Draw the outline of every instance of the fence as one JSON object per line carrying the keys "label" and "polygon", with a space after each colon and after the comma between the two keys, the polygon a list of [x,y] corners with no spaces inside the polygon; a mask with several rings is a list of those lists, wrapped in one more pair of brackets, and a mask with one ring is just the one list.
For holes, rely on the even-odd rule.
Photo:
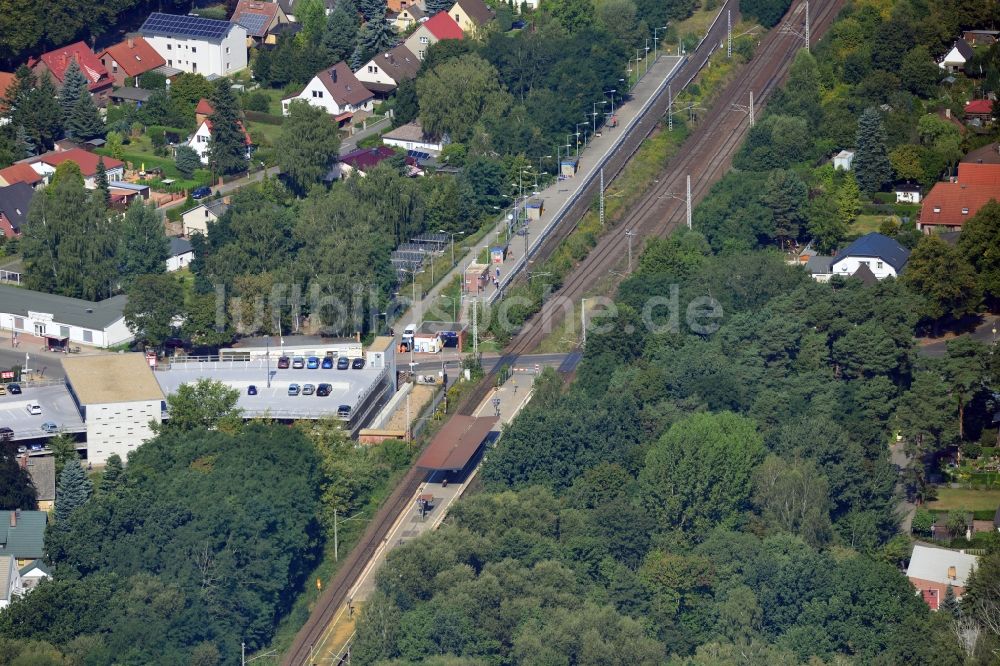
{"label": "fence", "polygon": [[21,273],[13,271],[4,270],[0,270],[0,282],[7,282],[11,283],[20,284],[21,282]]}

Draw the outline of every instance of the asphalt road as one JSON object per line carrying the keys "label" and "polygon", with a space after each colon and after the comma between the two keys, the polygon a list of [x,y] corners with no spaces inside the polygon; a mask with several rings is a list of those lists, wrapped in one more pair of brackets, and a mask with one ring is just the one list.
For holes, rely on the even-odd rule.
{"label": "asphalt road", "polygon": [[[996,332],[993,327],[1000,331],[1000,317],[993,315],[987,315],[981,324],[977,325],[974,330],[959,337],[969,337],[982,343],[988,345],[992,345],[996,340]],[[921,355],[933,358],[939,358],[945,356],[947,349],[947,342],[957,338],[953,337],[934,342],[922,344],[918,341],[918,351]]]}
{"label": "asphalt road", "polygon": [[28,361],[31,367],[39,371],[45,370],[40,376],[45,378],[64,379],[65,375],[61,363],[62,355],[30,350],[23,346],[17,349],[7,347],[0,349],[0,368],[7,369],[16,365],[25,366],[25,354],[27,353],[30,357]]}

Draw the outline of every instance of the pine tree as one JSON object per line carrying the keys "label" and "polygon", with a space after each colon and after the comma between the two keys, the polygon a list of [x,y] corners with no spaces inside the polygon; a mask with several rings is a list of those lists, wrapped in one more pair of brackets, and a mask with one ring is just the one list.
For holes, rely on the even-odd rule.
{"label": "pine tree", "polygon": [[[380,20],[384,22],[387,11],[387,4],[386,0],[358,0],[357,7],[366,22],[370,22]],[[430,11],[430,0],[428,1],[428,14],[435,13]],[[449,3],[446,7],[450,7],[453,3]]]}
{"label": "pine tree", "polygon": [[77,101],[70,114],[65,120],[66,136],[82,141],[84,141],[101,136],[105,133],[105,127],[98,110],[90,94],[84,94]]}
{"label": "pine tree", "polygon": [[195,150],[189,146],[185,145],[181,145],[177,147],[175,154],[175,165],[179,172],[186,178],[191,178],[196,170],[201,167],[201,163],[200,158]]}
{"label": "pine tree", "polygon": [[[395,42],[396,37],[385,17],[384,12],[363,26],[358,34],[358,45],[352,57],[351,69],[356,71],[375,55],[384,50],[391,48]],[[358,61],[356,66],[353,62],[356,56]]]}
{"label": "pine tree", "polygon": [[78,458],[74,458],[66,463],[59,477],[56,494],[55,517],[58,523],[65,521],[78,508],[84,505],[89,499],[92,493],[93,485],[91,481],[87,476]]}
{"label": "pine tree", "polygon": [[940,611],[954,618],[958,618],[960,614],[960,607],[953,588],[949,583],[946,589],[944,598],[940,606]]}
{"label": "pine tree", "polygon": [[239,116],[237,101],[233,93],[228,79],[220,79],[217,83],[210,101],[215,111],[208,118],[211,124],[211,137],[208,147],[208,162],[214,173],[222,175],[236,173],[247,169],[247,147],[245,135]]}
{"label": "pine tree", "polygon": [[55,141],[63,132],[63,126],[61,110],[56,99],[57,93],[51,77],[46,73],[39,81],[37,87],[32,91],[28,113],[32,121],[24,124],[39,151],[51,149]]}
{"label": "pine tree", "polygon": [[426,0],[426,12],[429,17],[442,11],[447,11],[454,3],[450,2],[450,0]]}
{"label": "pine tree", "polygon": [[64,122],[67,126],[78,102],[82,97],[89,96],[87,79],[82,73],[75,59],[69,63],[64,75],[62,88],[59,95],[59,101]]}
{"label": "pine tree", "polygon": [[18,125],[15,131],[15,140],[16,152],[18,156],[17,159],[21,159],[35,155],[35,149],[23,125]]}
{"label": "pine tree", "polygon": [[113,492],[121,485],[124,471],[121,458],[116,453],[108,457],[106,465],[100,481],[99,490],[103,493]]}
{"label": "pine tree", "polygon": [[111,202],[110,192],[110,188],[103,157],[98,157],[97,170],[95,181],[96,183],[95,195],[104,202],[104,207],[109,207]]}
{"label": "pine tree", "polygon": [[892,169],[888,158],[887,137],[879,110],[873,106],[863,112],[858,122],[855,157],[853,163],[853,168],[858,185],[862,192],[870,194],[878,191],[892,180]]}

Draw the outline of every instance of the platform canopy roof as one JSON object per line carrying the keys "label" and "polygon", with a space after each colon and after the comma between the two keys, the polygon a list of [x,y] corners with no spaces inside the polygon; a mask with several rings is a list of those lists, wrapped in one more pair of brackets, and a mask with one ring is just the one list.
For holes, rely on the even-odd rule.
{"label": "platform canopy roof", "polygon": [[439,471],[457,471],[465,468],[498,422],[496,417],[475,417],[458,415],[450,419],[438,433],[417,461],[417,466],[424,469]]}

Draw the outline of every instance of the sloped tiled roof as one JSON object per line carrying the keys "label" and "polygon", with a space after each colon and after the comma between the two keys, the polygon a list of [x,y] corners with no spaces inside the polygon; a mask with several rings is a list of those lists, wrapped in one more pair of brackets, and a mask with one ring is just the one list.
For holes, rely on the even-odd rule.
{"label": "sloped tiled roof", "polygon": [[[11,520],[10,515],[15,511],[6,511],[0,512],[0,555],[10,555],[17,559],[37,559],[43,557],[43,546],[47,515],[44,511],[25,511],[17,510],[16,515],[16,520]],[[11,526],[11,522],[16,522],[16,526]]]}
{"label": "sloped tiled roof", "polygon": [[374,63],[397,83],[414,78],[419,70],[421,62],[403,43],[386,52],[381,53],[373,58]]}
{"label": "sloped tiled roof", "polygon": [[56,80],[62,82],[69,64],[75,60],[81,72],[88,81],[88,89],[92,91],[102,88],[112,83],[108,72],[95,54],[82,40],[73,44],[42,54],[38,60],[32,58],[28,62],[29,67],[34,67],[39,61],[43,62]]}
{"label": "sloped tiled roof", "polygon": [[10,222],[15,232],[19,231],[21,226],[26,222],[31,201],[35,191],[28,183],[18,182],[5,187],[0,187],[0,211]]}
{"label": "sloped tiled roof", "polygon": [[969,185],[956,182],[938,182],[925,196],[921,205],[920,221],[921,225],[937,225],[959,227],[974,216],[989,200],[1000,200],[1000,187],[988,185]]}
{"label": "sloped tiled roof", "polygon": [[963,39],[957,39],[953,46],[963,57],[967,61],[974,56],[974,49]]}
{"label": "sloped tiled roof", "polygon": [[909,256],[909,251],[895,240],[877,232],[872,232],[857,239],[837,254],[833,261],[834,264],[843,259],[852,256],[877,257],[889,264],[898,272],[903,268]]}
{"label": "sloped tiled roof", "polygon": [[993,104],[992,100],[984,99],[980,99],[976,100],[972,100],[965,105],[964,110],[966,114],[991,114],[993,111]]}
{"label": "sloped tiled roof", "polygon": [[142,36],[136,36],[122,41],[107,48],[99,54],[99,58],[103,60],[106,55],[115,61],[127,76],[134,77],[162,66],[166,64],[166,60],[158,53],[152,47]]}
{"label": "sloped tiled roof", "polygon": [[99,159],[103,159],[105,170],[124,166],[123,162],[111,157],[103,157],[79,148],[75,148],[67,151],[45,153],[38,158],[39,161],[54,167],[64,162],[69,161],[75,162],[79,167],[84,177],[96,176]]}
{"label": "sloped tiled roof", "polygon": [[247,30],[248,36],[261,37],[266,35],[269,27],[274,20],[279,10],[278,4],[271,2],[264,2],[257,0],[240,0],[232,15],[231,20],[241,25]]}
{"label": "sloped tiled roof", "polygon": [[7,106],[4,100],[6,96],[6,92],[13,83],[16,77],[13,73],[0,71],[0,111],[6,111]]}
{"label": "sloped tiled roof", "polygon": [[18,183],[26,183],[30,185],[36,184],[42,181],[43,177],[26,163],[16,163],[0,170],[0,178],[9,184]]}
{"label": "sloped tiled roof", "polygon": [[332,67],[323,70],[316,75],[330,94],[332,99],[341,107],[348,104],[357,106],[372,98],[373,94],[360,82],[347,64],[342,61]]}
{"label": "sloped tiled roof", "polygon": [[339,157],[339,161],[348,165],[360,171],[364,171],[377,165],[383,161],[392,157],[396,154],[394,150],[388,147],[380,146],[381,147],[360,149],[353,151]]}
{"label": "sloped tiled roof", "polygon": [[1000,164],[974,163],[962,162],[958,168],[958,175],[957,180],[960,184],[974,186],[983,185],[996,187],[1000,188]]}
{"label": "sloped tiled roof", "polygon": [[460,27],[447,12],[439,12],[423,24],[438,40],[452,39],[463,39],[464,34]]}
{"label": "sloped tiled roof", "polygon": [[210,115],[214,113],[214,109],[209,101],[205,98],[201,98],[198,103],[195,110],[196,114]]}
{"label": "sloped tiled roof", "polygon": [[494,18],[494,12],[481,0],[458,0],[455,4],[461,8],[478,27],[486,24]]}

